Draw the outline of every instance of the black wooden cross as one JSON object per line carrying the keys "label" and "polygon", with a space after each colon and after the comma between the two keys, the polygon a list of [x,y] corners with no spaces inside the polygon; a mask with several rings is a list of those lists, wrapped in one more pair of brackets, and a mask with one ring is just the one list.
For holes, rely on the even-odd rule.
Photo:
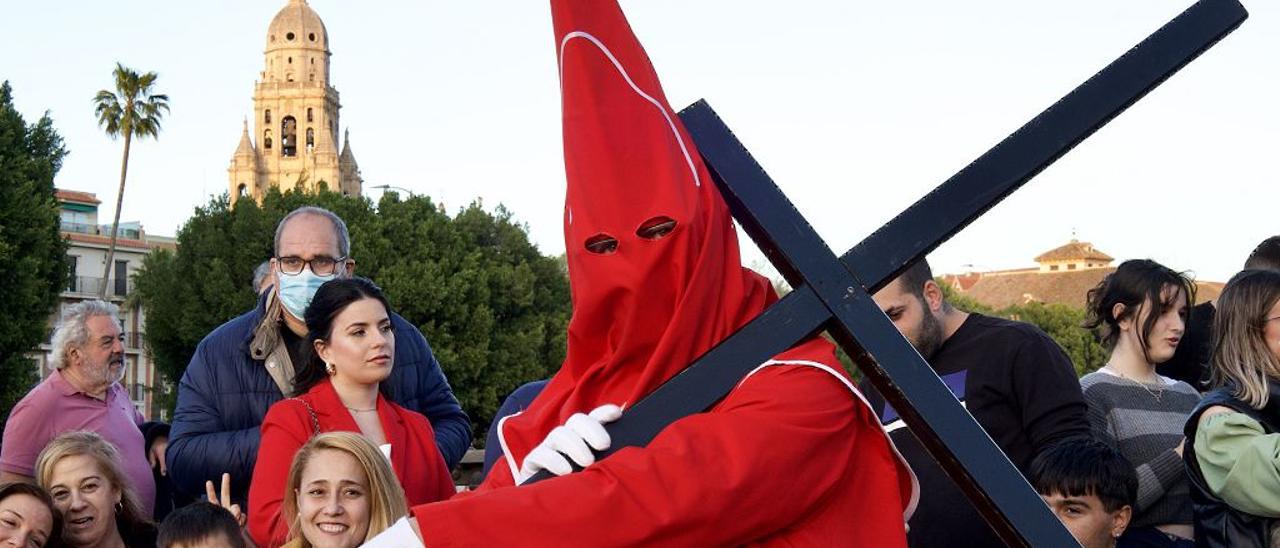
{"label": "black wooden cross", "polygon": [[601,458],[623,447],[645,445],[667,425],[687,415],[705,411],[726,395],[751,369],[825,328],[838,342],[1008,545],[1071,546],[1077,545],[1020,474],[869,296],[981,215],[1237,27],[1248,15],[1236,0],[1200,0],[843,255],[837,258],[704,100],[679,113],[736,219],[795,290],[631,408],[608,429],[614,442]]}

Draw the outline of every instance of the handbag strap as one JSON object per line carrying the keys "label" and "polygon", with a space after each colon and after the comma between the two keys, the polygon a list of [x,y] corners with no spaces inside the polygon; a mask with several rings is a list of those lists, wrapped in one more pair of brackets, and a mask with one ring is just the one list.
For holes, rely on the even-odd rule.
{"label": "handbag strap", "polygon": [[312,436],[318,435],[320,432],[320,428],[317,415],[311,405],[307,401],[300,398],[295,397],[289,399],[301,402],[306,408],[310,416],[313,428],[313,432]]}

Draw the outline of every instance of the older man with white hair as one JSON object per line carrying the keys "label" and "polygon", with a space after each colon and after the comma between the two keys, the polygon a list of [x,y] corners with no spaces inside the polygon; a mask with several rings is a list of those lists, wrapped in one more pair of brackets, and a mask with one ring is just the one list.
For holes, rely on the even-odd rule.
{"label": "older man with white hair", "polygon": [[28,393],[12,410],[3,432],[3,447],[0,451],[0,483],[11,481],[33,481],[35,459],[48,442],[64,432],[81,430],[95,432],[116,446],[123,459],[122,465],[146,512],[152,512],[155,502],[156,488],[149,462],[163,463],[166,441],[163,436],[148,441],[140,429],[144,420],[119,382],[124,374],[123,335],[116,305],[98,300],[82,301],[66,309],[53,335],[51,364],[55,370]]}

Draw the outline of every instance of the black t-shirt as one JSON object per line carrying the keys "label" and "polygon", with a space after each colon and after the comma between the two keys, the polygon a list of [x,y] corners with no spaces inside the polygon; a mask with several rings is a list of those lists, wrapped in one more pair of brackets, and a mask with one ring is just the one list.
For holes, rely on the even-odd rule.
{"label": "black t-shirt", "polygon": [[[1035,455],[1046,447],[1070,437],[1090,434],[1082,392],[1070,359],[1050,337],[1034,325],[972,314],[942,345],[930,363],[934,370],[1020,471],[1026,473]],[[895,410],[865,381],[862,390],[889,430],[891,438],[917,475],[921,488],[921,499],[909,525],[908,539],[911,546],[999,546],[1003,545],[956,485],[903,424]]]}
{"label": "black t-shirt", "polygon": [[1205,391],[1208,379],[1209,363],[1212,352],[1212,328],[1217,308],[1209,301],[1193,307],[1185,331],[1173,357],[1164,363],[1157,365],[1157,372],[1167,377],[1185,382],[1201,391]]}
{"label": "black t-shirt", "polygon": [[296,335],[288,326],[281,324],[279,329],[281,336],[281,340],[285,346],[294,369],[295,374],[302,371],[310,353],[307,349],[307,338]]}

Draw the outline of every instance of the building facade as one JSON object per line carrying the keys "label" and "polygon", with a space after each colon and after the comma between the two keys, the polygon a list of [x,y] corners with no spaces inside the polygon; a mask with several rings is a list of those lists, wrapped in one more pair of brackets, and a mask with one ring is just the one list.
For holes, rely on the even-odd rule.
{"label": "building facade", "polygon": [[[980,303],[998,310],[1008,307],[1036,302],[1044,304],[1062,304],[1081,309],[1085,307],[1087,293],[1115,269],[1112,257],[1096,248],[1090,243],[1073,239],[1066,244],[1040,254],[1034,260],[1038,266],[1017,269],[946,274],[941,277],[956,293],[970,297]],[[1196,303],[1214,300],[1221,292],[1224,283],[1196,280]]]}
{"label": "building facade", "polygon": [[330,83],[330,53],[328,32],[318,14],[303,0],[291,0],[277,13],[268,27],[263,71],[255,84],[252,132],[247,119],[228,169],[231,202],[244,196],[260,201],[270,188],[316,192],[323,184],[328,190],[354,196],[361,193],[362,180],[346,132],[338,149],[340,94]]}
{"label": "building facade", "polygon": [[[120,223],[111,273],[107,279],[102,278],[110,237],[110,225],[98,225],[98,208],[101,202],[91,193],[57,189],[56,196],[60,207],[61,231],[69,246],[67,253],[71,277],[61,294],[59,308],[49,319],[50,337],[64,309],[82,301],[97,299],[103,284],[107,284],[106,299],[120,307],[121,328],[125,337],[125,375],[121,382],[128,392],[134,404],[148,420],[155,418],[167,419],[157,408],[154,390],[162,388],[152,357],[146,349],[144,332],[145,318],[141,304],[128,300],[133,291],[132,276],[141,266],[144,257],[156,248],[176,249],[175,238],[147,235],[139,223]],[[37,362],[42,380],[51,372],[49,364],[52,349],[47,338],[31,357]]]}

